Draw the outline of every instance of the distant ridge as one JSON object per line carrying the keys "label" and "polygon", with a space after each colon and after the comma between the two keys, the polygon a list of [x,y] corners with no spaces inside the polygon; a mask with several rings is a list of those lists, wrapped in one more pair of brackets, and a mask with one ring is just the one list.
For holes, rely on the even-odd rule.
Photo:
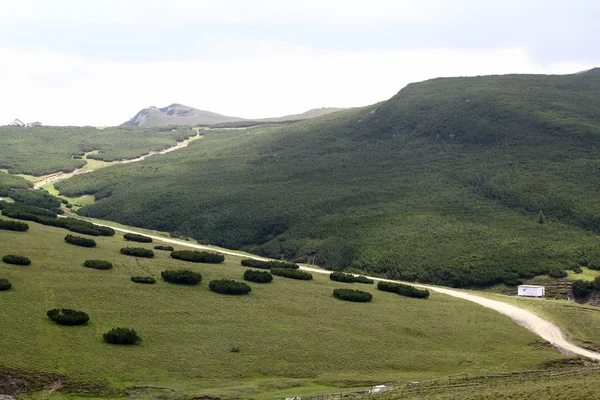
{"label": "distant ridge", "polygon": [[276,122],[301,120],[314,118],[344,109],[340,108],[327,107],[312,109],[303,113],[284,116],[280,117],[252,120],[236,117],[226,116],[213,112],[202,110],[176,103],[174,103],[166,107],[160,108],[153,106],[143,109],[122,125],[129,126],[151,126],[174,125],[211,125],[234,122],[245,121]]}

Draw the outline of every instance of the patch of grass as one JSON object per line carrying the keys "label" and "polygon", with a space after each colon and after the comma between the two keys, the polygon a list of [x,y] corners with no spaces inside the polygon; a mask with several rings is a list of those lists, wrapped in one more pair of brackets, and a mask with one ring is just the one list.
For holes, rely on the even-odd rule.
{"label": "patch of grass", "polygon": [[[181,262],[160,251],[153,259],[125,257],[119,254],[123,239],[119,232],[113,237],[97,237],[98,249],[91,250],[64,243],[62,229],[32,223],[28,234],[0,230],[0,255],[14,248],[27,248],[33,265],[23,270],[0,264],[0,275],[11,281],[17,290],[5,291],[2,297],[3,311],[0,315],[0,350],[3,365],[38,371],[57,371],[82,380],[103,376],[118,387],[148,385],[173,388],[185,394],[238,397],[273,398],[335,391],[336,382],[357,380],[382,382],[415,379],[424,374],[441,375],[465,371],[512,370],[534,369],[548,362],[565,358],[553,349],[530,347],[536,337],[504,316],[468,302],[433,293],[428,301],[378,294],[368,306],[337,301],[330,293],[340,286],[325,274],[316,274],[310,283],[281,278],[269,285],[253,285],[252,295],[242,298],[213,295],[205,285],[185,287],[159,283],[150,288],[131,284],[130,276],[159,276],[161,270],[181,268]],[[88,312],[94,322],[75,330],[65,330],[47,322],[45,311],[65,305]],[[241,279],[244,270],[239,267],[240,258],[227,256],[225,262],[217,268],[211,265],[187,264],[191,269],[202,274],[207,282],[217,279]],[[136,347],[112,347],[102,343],[102,334],[116,326],[134,327],[144,338]],[[94,256],[112,262],[114,267],[108,275],[81,267],[93,251]],[[375,295],[377,288],[366,285],[360,288]],[[287,382],[288,389],[271,386],[278,382]],[[231,347],[240,347],[240,353],[231,353]]]}

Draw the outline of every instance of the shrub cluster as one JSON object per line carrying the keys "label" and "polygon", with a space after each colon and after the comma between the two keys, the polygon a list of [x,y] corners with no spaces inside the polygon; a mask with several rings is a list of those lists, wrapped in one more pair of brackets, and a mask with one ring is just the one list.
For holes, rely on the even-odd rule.
{"label": "shrub cluster", "polygon": [[58,214],[53,211],[46,209],[38,207],[25,205],[17,203],[12,203],[0,202],[0,209],[8,212],[15,211],[45,217],[56,218]]}
{"label": "shrub cluster", "polygon": [[9,290],[12,286],[10,282],[6,279],[0,278],[0,291]]}
{"label": "shrub cluster", "polygon": [[138,257],[151,258],[154,256],[154,252],[150,249],[142,248],[127,247],[122,249],[121,248],[120,253],[125,255]]}
{"label": "shrub cluster", "polygon": [[4,230],[15,231],[24,232],[28,230],[29,229],[29,225],[25,223],[22,222],[6,220],[0,219],[0,229]]}
{"label": "shrub cluster", "polygon": [[152,243],[153,239],[147,236],[142,235],[133,233],[125,233],[124,235],[124,239],[128,241],[132,241],[144,243]]}
{"label": "shrub cluster", "polygon": [[202,279],[202,274],[198,273],[189,270],[185,270],[166,270],[161,272],[161,277],[166,281],[172,283],[180,284],[193,285],[200,283]]}
{"label": "shrub cluster", "polygon": [[153,248],[157,250],[168,251],[174,251],[174,247],[170,246],[162,245],[158,245]]}
{"label": "shrub cluster", "polygon": [[504,281],[504,283],[505,285],[515,287],[523,284],[523,280],[518,278],[509,278]]}
{"label": "shrub cluster", "polygon": [[553,278],[564,278],[568,276],[568,274],[565,270],[557,269],[553,269],[548,272],[548,275]]}
{"label": "shrub cluster", "polygon": [[31,260],[28,258],[24,256],[16,255],[5,255],[2,259],[5,263],[17,265],[22,265],[26,266],[31,264]]}
{"label": "shrub cluster", "polygon": [[134,283],[149,284],[155,284],[156,282],[156,280],[155,279],[151,277],[137,276],[133,276],[132,278],[131,276],[131,281],[136,282]]}
{"label": "shrub cluster", "polygon": [[270,269],[274,267],[280,268],[297,269],[300,267],[297,264],[283,261],[274,261],[276,260],[268,261],[264,261],[252,259],[244,259],[240,262],[242,266],[257,268],[262,269]]}
{"label": "shrub cluster", "polygon": [[218,280],[214,280],[209,283],[209,287],[211,291],[222,294],[241,295],[248,294],[251,290],[250,286],[242,282],[237,282],[233,280],[225,279]]}
{"label": "shrub cluster", "polygon": [[273,278],[272,274],[267,271],[246,270],[244,273],[243,277],[245,280],[257,283],[267,283],[272,282]]}
{"label": "shrub cluster", "polygon": [[67,243],[83,247],[86,247],[91,248],[96,247],[96,243],[95,240],[79,236],[75,236],[70,234],[67,234],[64,239]]}
{"label": "shrub cluster", "polygon": [[141,342],[141,338],[135,330],[127,328],[113,328],[108,332],[103,335],[103,338],[106,343],[115,344],[121,344],[130,345],[137,344]]}
{"label": "shrub cluster", "polygon": [[311,274],[307,272],[296,269],[273,267],[270,272],[274,275],[300,280],[312,280],[313,278]]}
{"label": "shrub cluster", "polygon": [[58,308],[47,311],[47,316],[51,319],[59,324],[64,325],[79,325],[86,324],[89,320],[89,316],[85,312],[68,309],[59,309]]}
{"label": "shrub cluster", "polygon": [[403,296],[417,298],[428,298],[430,294],[428,290],[424,289],[418,289],[410,285],[380,281],[377,285],[377,289],[383,291],[389,292],[396,293]]}
{"label": "shrub cluster", "polygon": [[101,270],[106,270],[111,269],[113,268],[113,264],[111,262],[103,260],[87,260],[83,263],[84,267],[89,268]]}
{"label": "shrub cluster", "polygon": [[30,221],[39,223],[43,225],[52,226],[66,229],[76,233],[86,234],[92,236],[112,236],[116,233],[112,228],[95,225],[89,222],[73,218],[55,218],[38,215],[13,209],[6,209],[1,212],[2,214],[8,217],[17,219]]}
{"label": "shrub cluster", "polygon": [[333,296],[341,300],[355,302],[368,302],[372,300],[372,294],[363,291],[351,289],[344,289],[340,288],[333,291]]}
{"label": "shrub cluster", "polygon": [[183,250],[178,251],[173,251],[170,256],[175,259],[191,262],[206,263],[213,263],[215,264],[223,262],[225,258],[223,255],[219,254],[201,251]]}
{"label": "shrub cluster", "polygon": [[573,295],[576,299],[581,299],[586,297],[590,295],[594,288],[594,283],[592,282],[581,280],[574,280],[571,287]]}
{"label": "shrub cluster", "polygon": [[330,274],[330,279],[334,281],[349,283],[354,283],[373,284],[374,282],[373,280],[369,279],[364,276],[353,276],[355,275],[339,272],[334,272]]}

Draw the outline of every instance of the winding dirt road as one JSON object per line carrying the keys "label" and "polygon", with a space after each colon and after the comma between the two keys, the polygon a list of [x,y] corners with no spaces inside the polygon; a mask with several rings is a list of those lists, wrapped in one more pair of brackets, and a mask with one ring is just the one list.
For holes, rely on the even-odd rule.
{"label": "winding dirt road", "polygon": [[[560,328],[551,322],[542,318],[533,312],[513,305],[479,296],[464,291],[433,286],[408,283],[408,284],[476,303],[484,307],[492,309],[511,318],[516,322],[565,353],[587,357],[596,360],[600,360],[600,353],[585,349],[569,342]],[[268,258],[261,257],[233,251],[213,248],[208,246],[194,244],[179,240],[166,238],[159,236],[144,234],[158,241],[201,250],[208,250],[218,252],[222,254],[268,261]],[[301,265],[301,269],[309,272],[330,275],[331,271],[324,270]],[[110,227],[117,231],[125,233],[140,233],[108,225],[98,224],[104,226]],[[398,283],[407,283],[374,277],[367,277],[376,281],[384,281]]]}

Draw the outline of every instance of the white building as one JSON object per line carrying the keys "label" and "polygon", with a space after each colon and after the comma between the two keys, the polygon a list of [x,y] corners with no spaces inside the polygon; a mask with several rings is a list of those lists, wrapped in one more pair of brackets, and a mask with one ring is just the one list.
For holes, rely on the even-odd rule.
{"label": "white building", "polygon": [[541,297],[545,296],[545,287],[543,286],[531,285],[519,285],[518,288],[518,296],[533,297]]}
{"label": "white building", "polygon": [[7,126],[13,126],[24,127],[27,125],[18,119],[15,119]]}

